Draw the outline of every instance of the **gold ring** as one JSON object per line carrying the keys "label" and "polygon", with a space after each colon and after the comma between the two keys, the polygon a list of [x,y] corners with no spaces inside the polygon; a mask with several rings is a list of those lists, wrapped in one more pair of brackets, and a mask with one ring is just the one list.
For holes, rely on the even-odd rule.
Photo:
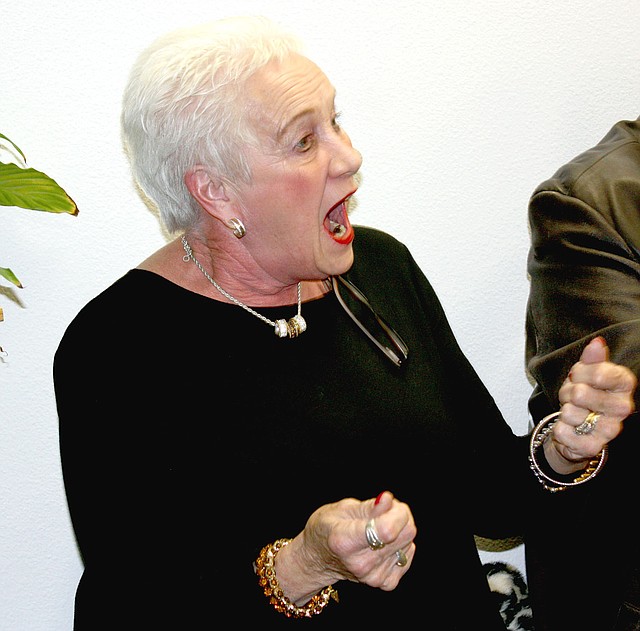
{"label": "gold ring", "polygon": [[585,419],[583,423],[573,429],[576,435],[585,435],[591,433],[594,429],[596,425],[600,418],[601,414],[594,412],[590,412]]}

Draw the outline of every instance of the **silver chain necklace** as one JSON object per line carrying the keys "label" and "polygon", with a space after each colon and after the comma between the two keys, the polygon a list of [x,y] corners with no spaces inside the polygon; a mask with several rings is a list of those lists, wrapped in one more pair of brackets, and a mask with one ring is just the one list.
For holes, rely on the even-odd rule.
{"label": "silver chain necklace", "polygon": [[234,297],[222,288],[207,272],[193,254],[193,252],[184,234],[181,239],[183,247],[186,253],[183,257],[183,262],[189,262],[191,259],[211,284],[224,296],[233,303],[247,311],[267,324],[273,327],[276,335],[281,338],[287,337],[291,338],[295,338],[306,330],[306,322],[301,314],[301,283],[297,283],[297,314],[287,321],[283,319],[273,321],[260,314]]}

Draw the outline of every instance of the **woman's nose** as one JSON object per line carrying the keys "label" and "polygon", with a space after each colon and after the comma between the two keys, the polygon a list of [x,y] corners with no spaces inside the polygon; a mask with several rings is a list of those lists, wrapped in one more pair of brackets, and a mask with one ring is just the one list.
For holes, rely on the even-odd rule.
{"label": "woman's nose", "polygon": [[360,168],[362,164],[362,156],[359,151],[353,147],[350,140],[346,138],[337,143],[336,151],[331,160],[331,168],[330,172],[333,177],[339,177],[343,175],[354,175]]}

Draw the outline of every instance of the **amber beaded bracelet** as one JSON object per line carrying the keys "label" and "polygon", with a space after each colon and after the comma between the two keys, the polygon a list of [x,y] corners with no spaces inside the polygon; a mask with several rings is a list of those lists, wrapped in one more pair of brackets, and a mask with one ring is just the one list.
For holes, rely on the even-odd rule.
{"label": "amber beaded bracelet", "polygon": [[332,597],[338,603],[338,592],[330,585],[324,588],[310,599],[305,605],[298,607],[285,596],[277,580],[274,565],[275,559],[280,549],[289,544],[292,539],[280,539],[264,547],[255,563],[255,571],[259,578],[259,584],[263,589],[264,593],[269,599],[270,604],[274,606],[275,610],[292,618],[298,618],[311,617],[321,613]]}

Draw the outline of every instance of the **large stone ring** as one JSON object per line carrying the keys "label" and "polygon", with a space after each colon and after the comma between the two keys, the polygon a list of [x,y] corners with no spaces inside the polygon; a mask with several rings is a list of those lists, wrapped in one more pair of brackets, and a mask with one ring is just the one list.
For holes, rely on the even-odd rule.
{"label": "large stone ring", "polygon": [[365,530],[365,534],[369,547],[373,550],[379,550],[385,547],[386,544],[381,540],[375,529],[374,519],[373,518],[368,521]]}
{"label": "large stone ring", "polygon": [[573,429],[576,435],[585,435],[591,433],[594,429],[601,415],[601,414],[594,412],[590,412],[585,419],[583,423]]}
{"label": "large stone ring", "polygon": [[403,567],[407,565],[408,561],[407,557],[405,553],[402,549],[398,549],[395,554],[397,559],[396,564],[398,566]]}

